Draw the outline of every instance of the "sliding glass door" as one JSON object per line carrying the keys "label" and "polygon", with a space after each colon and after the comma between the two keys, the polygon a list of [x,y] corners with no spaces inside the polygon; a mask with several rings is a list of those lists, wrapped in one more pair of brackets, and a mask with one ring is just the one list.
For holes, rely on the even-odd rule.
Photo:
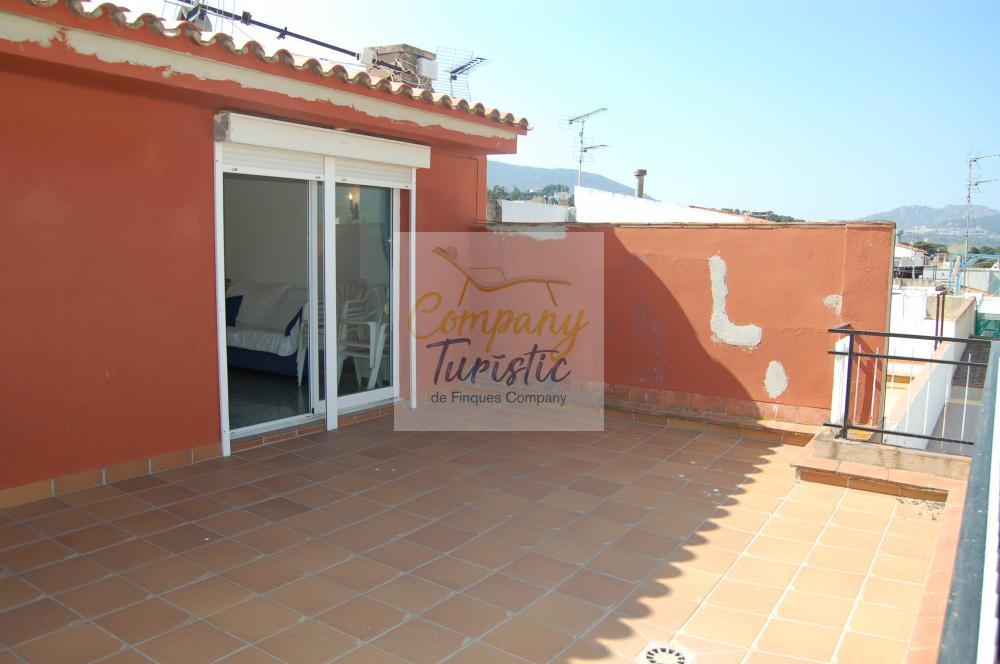
{"label": "sliding glass door", "polygon": [[412,169],[379,163],[221,141],[217,146],[216,196],[217,292],[226,305],[218,310],[220,385],[223,448],[228,449],[229,438],[254,435],[316,421],[325,415],[327,429],[336,428],[339,414],[389,401],[398,396],[398,348],[395,331],[399,296],[399,251],[393,237],[399,233],[400,189],[412,187]]}
{"label": "sliding glass door", "polygon": [[232,172],[223,174],[224,288],[226,303],[225,340],[225,369],[227,374],[229,427],[234,431],[247,434],[308,419],[320,412],[322,364],[311,350],[316,347],[316,318],[313,313],[317,283],[311,276],[316,270],[311,228],[322,215],[316,195],[316,182],[298,179]]}
{"label": "sliding glass door", "polygon": [[397,217],[398,197],[391,188],[337,182],[335,194],[336,254],[336,304],[331,316],[335,314],[337,327],[337,350],[335,367],[339,407],[348,409],[391,398],[395,395],[394,285],[396,256],[393,244],[394,221]]}

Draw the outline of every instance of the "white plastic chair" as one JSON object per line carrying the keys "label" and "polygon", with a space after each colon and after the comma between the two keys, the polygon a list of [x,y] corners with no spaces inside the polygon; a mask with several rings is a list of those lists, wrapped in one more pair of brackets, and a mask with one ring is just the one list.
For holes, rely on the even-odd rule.
{"label": "white plastic chair", "polygon": [[368,289],[363,298],[343,302],[338,323],[338,383],[347,358],[351,358],[354,362],[358,388],[362,389],[362,380],[367,377],[367,389],[372,390],[376,385],[381,371],[382,359],[388,336],[388,307],[385,286],[376,286]]}
{"label": "white plastic chair", "polygon": [[[342,303],[362,299],[371,288],[367,282],[359,280],[337,284],[336,289],[337,294],[336,303]],[[297,364],[298,386],[302,384],[308,347],[309,336],[308,313],[308,305],[304,308],[297,355]],[[319,350],[325,349],[325,303],[323,298],[318,301],[318,342]]]}

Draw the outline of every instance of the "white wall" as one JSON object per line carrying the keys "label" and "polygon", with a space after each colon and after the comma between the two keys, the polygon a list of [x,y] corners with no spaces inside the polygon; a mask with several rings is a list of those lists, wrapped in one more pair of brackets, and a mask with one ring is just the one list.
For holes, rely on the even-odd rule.
{"label": "white wall", "polygon": [[308,245],[307,186],[305,182],[235,175],[226,175],[224,181],[225,277],[235,280],[262,283],[288,283],[304,289],[308,288]]}
{"label": "white wall", "polygon": [[1000,314],[1000,297],[993,297],[985,296],[980,299],[978,310],[979,312],[985,314]]}
{"label": "white wall", "polygon": [[[887,418],[886,429],[914,434],[931,435],[947,402],[955,369],[955,365],[926,363],[921,372],[913,381],[914,390],[910,390],[907,407],[898,411],[899,415],[895,418]],[[967,344],[944,342],[935,355],[941,359],[952,361],[960,359]],[[885,443],[911,448],[924,449],[928,448],[928,441],[924,439],[901,436],[886,435]]]}
{"label": "white wall", "polygon": [[[308,233],[307,186],[305,182],[227,174],[224,180],[225,268],[227,277],[234,280],[262,283],[289,283],[305,290],[308,286]],[[389,282],[388,262],[382,247],[381,225],[390,217],[392,200],[389,190],[337,185],[337,279],[342,282],[362,280],[374,285]],[[346,196],[350,191],[359,202],[359,220],[352,219]]]}
{"label": "white wall", "polygon": [[578,186],[574,192],[574,202],[576,210],[576,221],[582,223],[630,223],[634,224],[677,223],[747,223],[745,216],[724,213],[675,204],[670,204]]}
{"label": "white wall", "polygon": [[[890,361],[890,374],[911,374],[911,382],[904,398],[906,402],[903,407],[893,407],[885,425],[887,429],[916,434],[931,435],[946,405],[956,366],[947,364],[923,363],[918,364]],[[925,335],[935,335],[935,319],[926,317],[929,296],[933,297],[927,289],[903,289],[892,293],[891,332]],[[943,342],[935,352],[932,340],[891,339],[889,354],[922,358],[934,357],[952,361],[961,359],[966,343]],[[943,321],[942,337],[967,338],[974,332],[975,307],[971,298],[964,302],[955,319]],[[928,441],[923,439],[888,435],[885,442],[905,447],[927,449]]]}
{"label": "white wall", "polygon": [[[373,285],[389,283],[390,279],[387,252],[383,245],[383,230],[389,231],[391,224],[392,198],[390,190],[380,188],[338,184],[336,196],[337,250],[337,281],[343,283],[361,280]],[[351,200],[346,196],[350,193],[357,206],[358,219],[352,217]]]}
{"label": "white wall", "polygon": [[[891,297],[891,316],[890,332],[932,336],[936,334],[935,329],[936,321],[927,314],[928,305],[933,309],[933,290],[918,288],[904,288],[900,290],[894,290]],[[975,305],[970,297],[963,305],[956,318],[946,318],[943,322],[942,336],[961,338],[966,338],[972,335],[975,329]],[[930,357],[934,351],[934,342],[928,340],[890,339],[889,354],[919,357]]]}
{"label": "white wall", "polygon": [[553,205],[528,201],[521,201],[501,200],[501,223],[561,223],[569,220],[569,207],[564,205]]}
{"label": "white wall", "polygon": [[381,245],[381,234],[377,225],[371,224],[349,224],[337,226],[337,279],[341,284],[361,280],[373,285],[389,283],[389,271],[388,262]]}
{"label": "white wall", "polygon": [[894,250],[894,254],[896,265],[909,266],[922,266],[926,264],[926,254],[912,247],[897,243]]}

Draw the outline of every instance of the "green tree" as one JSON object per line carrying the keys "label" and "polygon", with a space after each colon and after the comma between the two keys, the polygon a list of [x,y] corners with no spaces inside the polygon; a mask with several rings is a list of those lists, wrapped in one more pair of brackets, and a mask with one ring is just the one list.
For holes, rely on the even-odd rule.
{"label": "green tree", "polygon": [[930,257],[931,256],[941,253],[948,253],[947,246],[939,243],[933,243],[923,240],[914,243],[910,246],[926,251]]}

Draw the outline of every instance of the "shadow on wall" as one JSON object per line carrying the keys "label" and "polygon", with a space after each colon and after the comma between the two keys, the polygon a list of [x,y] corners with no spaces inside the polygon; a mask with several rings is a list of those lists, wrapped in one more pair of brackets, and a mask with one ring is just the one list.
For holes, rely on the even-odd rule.
{"label": "shadow on wall", "polygon": [[[626,526],[623,534],[612,546],[633,562],[619,573],[637,589],[615,605],[611,613],[556,661],[586,661],[620,657],[631,659],[635,641],[670,641],[708,658],[716,652],[744,651],[732,645],[674,636],[710,592],[713,585],[767,518],[758,501],[741,510],[747,489],[764,470],[779,444],[731,439],[635,423],[610,435],[620,456],[612,462],[633,472],[627,486],[650,490],[637,499],[607,500],[605,516],[615,514]],[[662,269],[666,257],[656,257],[651,246],[644,255],[622,242],[619,229],[604,229],[605,276],[605,376],[608,384],[694,392],[689,386],[695,377],[714,386],[712,394],[748,401],[757,398],[744,388],[745,377],[737,376],[704,346],[713,343],[707,333],[713,311],[709,255],[690,256],[677,278],[689,300],[697,289],[704,302],[696,309],[705,319],[697,323],[689,319],[691,306],[684,307],[649,261]],[[761,329],[733,314],[730,324],[744,327],[750,342],[760,342]],[[760,364],[761,383],[767,360],[750,361],[753,351],[740,349],[745,364]],[[615,586],[615,582],[594,574],[594,587]],[[679,395],[677,405],[704,406]],[[657,502],[657,495],[670,495],[665,501]]]}
{"label": "shadow on wall", "polygon": [[889,292],[871,286],[889,278],[891,227],[812,224],[792,227],[778,225],[636,227],[604,227],[589,231],[605,233],[605,374],[612,398],[750,418],[763,418],[813,425],[820,424],[829,417],[834,365],[828,353],[836,339],[827,330],[848,322],[871,329],[885,329]]}
{"label": "shadow on wall", "polygon": [[[605,234],[605,375],[607,384],[700,394],[731,399],[750,400],[756,398],[745,389],[746,376],[738,376],[717,357],[720,353],[710,353],[705,344],[711,344],[712,284],[709,266],[710,255],[689,256],[685,262],[671,264],[670,257],[649,245],[643,253],[623,243],[620,229],[606,229]],[[733,349],[742,363],[738,368],[745,372],[747,365],[761,364],[759,375],[762,383],[767,360],[758,359],[761,330],[750,321],[733,316],[729,322],[733,327],[756,328],[756,344],[752,328],[748,330],[750,349]],[[678,395],[676,402],[663,405],[681,405],[710,410],[711,403],[690,403],[687,397]],[[676,295],[668,285],[672,280],[684,291]],[[672,267],[676,273],[665,277],[661,272]],[[702,319],[696,322],[689,318],[693,313]],[[682,305],[678,295],[688,301]],[[628,394],[616,395],[628,399]]]}

